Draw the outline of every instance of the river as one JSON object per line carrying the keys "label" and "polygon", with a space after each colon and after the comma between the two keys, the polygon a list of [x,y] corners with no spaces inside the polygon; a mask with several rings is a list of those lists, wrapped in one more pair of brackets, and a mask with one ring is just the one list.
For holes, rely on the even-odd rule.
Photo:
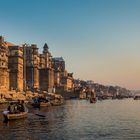
{"label": "river", "polygon": [[[30,107],[28,117],[25,119],[10,121],[8,123],[4,123],[2,113],[0,116],[0,140],[139,140],[140,138],[140,100],[138,101],[131,99],[125,99],[123,100],[107,100],[99,101],[95,104],[90,104],[89,101],[83,100],[67,100],[64,105],[60,106],[55,106],[47,108],[41,108],[40,110],[34,109]],[[37,113],[43,116],[39,116],[35,115]]]}

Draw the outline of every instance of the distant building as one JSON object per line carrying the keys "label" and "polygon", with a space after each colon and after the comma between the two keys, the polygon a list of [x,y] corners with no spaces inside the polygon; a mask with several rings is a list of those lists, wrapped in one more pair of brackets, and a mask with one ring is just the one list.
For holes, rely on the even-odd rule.
{"label": "distant building", "polygon": [[61,72],[61,77],[60,84],[61,82],[61,87],[63,87],[64,91],[72,91],[73,89],[73,73],[67,73],[66,69],[62,74]]}

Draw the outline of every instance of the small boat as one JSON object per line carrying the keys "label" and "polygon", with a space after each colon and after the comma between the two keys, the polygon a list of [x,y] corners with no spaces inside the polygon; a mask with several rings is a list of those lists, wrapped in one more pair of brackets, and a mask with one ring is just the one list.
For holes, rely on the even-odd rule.
{"label": "small boat", "polygon": [[43,97],[35,97],[33,100],[32,106],[35,107],[39,108],[42,107],[47,107],[51,106],[51,105],[48,99],[47,99]]}
{"label": "small boat", "polygon": [[58,106],[63,104],[64,102],[64,100],[62,99],[59,100],[57,99],[53,100],[51,102],[52,107],[53,106]]}
{"label": "small boat", "polygon": [[18,113],[14,114],[10,114],[9,111],[4,111],[3,114],[5,120],[13,120],[25,118],[27,117],[28,111]]}
{"label": "small boat", "polygon": [[90,103],[96,103],[96,98],[90,98]]}
{"label": "small boat", "polygon": [[35,108],[40,108],[40,103],[32,103],[31,105]]}
{"label": "small boat", "polygon": [[40,107],[47,107],[51,106],[50,102],[40,102]]}
{"label": "small boat", "polygon": [[37,103],[32,103],[33,108],[34,107],[39,107],[37,108],[42,107],[47,107],[51,106],[50,102],[41,102]]}
{"label": "small boat", "polygon": [[97,99],[96,101],[96,93],[94,89],[93,88],[91,92],[90,103],[96,103]]}

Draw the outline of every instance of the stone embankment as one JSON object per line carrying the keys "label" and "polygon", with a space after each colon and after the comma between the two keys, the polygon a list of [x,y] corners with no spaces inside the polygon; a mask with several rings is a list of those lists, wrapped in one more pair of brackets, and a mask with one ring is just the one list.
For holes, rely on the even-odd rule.
{"label": "stone embankment", "polygon": [[27,93],[23,92],[16,92],[14,89],[13,91],[9,91],[5,92],[7,91],[3,92],[0,92],[0,103],[3,103],[9,101],[15,101],[19,100],[30,101],[35,97],[48,97],[46,96],[50,97],[49,96],[56,98],[63,98],[60,94],[52,93],[46,93],[46,92],[41,94],[37,93],[34,93],[30,91],[25,92]]}

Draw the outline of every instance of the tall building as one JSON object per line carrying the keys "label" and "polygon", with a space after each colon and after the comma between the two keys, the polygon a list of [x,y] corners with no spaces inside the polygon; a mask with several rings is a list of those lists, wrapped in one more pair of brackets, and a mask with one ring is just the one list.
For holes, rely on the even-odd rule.
{"label": "tall building", "polygon": [[0,37],[0,91],[7,91],[9,88],[9,77],[8,62],[8,46],[7,48],[5,41],[4,43],[4,39],[1,35]]}
{"label": "tall building", "polygon": [[43,54],[40,55],[40,68],[39,72],[40,78],[39,82],[40,84],[40,90],[44,90],[50,92],[52,92],[52,90],[54,86],[54,71],[52,61],[52,57],[50,51],[49,53],[49,48],[47,44],[45,43],[44,47],[43,48]]}
{"label": "tall building", "polygon": [[8,63],[9,71],[9,80],[10,82],[9,81],[10,90],[12,89],[14,90],[23,91],[23,51],[22,47],[18,46],[8,46],[9,50],[9,59]]}
{"label": "tall building", "polygon": [[24,51],[24,58],[26,62],[25,61],[26,69],[26,85],[29,89],[38,90],[39,88],[39,65],[40,59],[37,46],[36,44],[32,44],[31,46],[26,46],[24,49],[25,53]]}

